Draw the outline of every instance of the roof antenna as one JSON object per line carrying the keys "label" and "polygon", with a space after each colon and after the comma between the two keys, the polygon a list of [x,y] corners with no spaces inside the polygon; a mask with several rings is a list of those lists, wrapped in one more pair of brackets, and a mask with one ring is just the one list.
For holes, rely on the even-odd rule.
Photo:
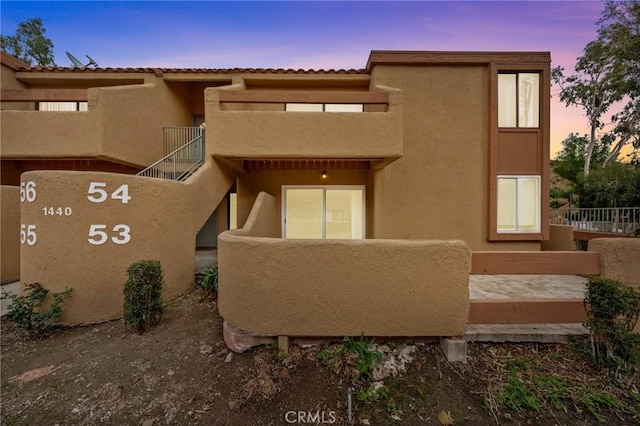
{"label": "roof antenna", "polygon": [[89,59],[89,61],[86,65],[81,63],[77,58],[70,53],[70,52],[66,51],[65,53],[74,66],[74,68],[85,68],[91,65],[95,67],[93,68],[98,68],[98,64],[90,57],[88,55],[84,55]]}

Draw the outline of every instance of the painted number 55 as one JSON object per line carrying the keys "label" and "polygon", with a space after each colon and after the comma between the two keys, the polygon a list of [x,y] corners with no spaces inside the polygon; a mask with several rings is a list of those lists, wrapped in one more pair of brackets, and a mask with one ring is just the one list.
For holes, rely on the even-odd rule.
{"label": "painted number 55", "polygon": [[[103,182],[90,182],[90,184],[87,193],[88,193],[87,198],[90,201],[96,203],[101,203],[105,201],[108,197],[108,193],[106,189],[107,184]],[[110,198],[116,200],[121,200],[122,204],[126,204],[132,199],[128,194],[128,185],[123,183],[120,187],[110,194]]]}
{"label": "painted number 55", "polygon": [[[90,226],[90,229],[88,235],[88,242],[93,245],[101,245],[107,242],[109,238],[109,234],[106,231],[108,226],[101,224],[95,224]],[[123,224],[118,224],[112,228],[112,232],[116,234],[116,236],[112,236],[111,240],[113,243],[121,245],[126,244],[131,240],[130,231],[130,227]]]}

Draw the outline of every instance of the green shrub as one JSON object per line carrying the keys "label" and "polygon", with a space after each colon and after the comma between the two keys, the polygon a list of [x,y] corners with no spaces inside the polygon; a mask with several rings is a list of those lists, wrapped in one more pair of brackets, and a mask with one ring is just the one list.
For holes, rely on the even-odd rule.
{"label": "green shrub", "polygon": [[218,266],[209,266],[204,269],[202,273],[196,274],[196,279],[195,283],[196,287],[200,288],[205,291],[214,295],[218,292]]}
{"label": "green shrub", "polygon": [[124,312],[125,326],[138,332],[143,333],[155,325],[160,321],[163,311],[162,288],[164,283],[163,274],[160,262],[156,260],[141,260],[130,265],[127,271],[128,278],[124,286]]}
{"label": "green shrub", "polygon": [[8,308],[7,313],[7,319],[14,323],[17,327],[26,331],[29,337],[34,338],[41,338],[50,334],[52,330],[58,326],[63,311],[61,305],[64,300],[72,294],[73,289],[66,289],[65,291],[51,294],[51,302],[45,311],[43,307],[45,300],[50,292],[50,290],[46,289],[39,283],[35,283],[25,285],[25,296],[10,295],[4,289],[1,299],[10,299],[11,303]]}
{"label": "green shrub", "polygon": [[584,326],[590,331],[592,347],[592,356],[597,364],[602,365],[616,369],[621,366],[626,367],[640,363],[640,334],[632,332],[640,317],[640,294],[631,287],[615,280],[605,279],[597,277],[589,279],[585,299],[585,305],[587,309],[587,320]]}
{"label": "green shrub", "polygon": [[382,353],[373,348],[374,339],[368,340],[365,338],[364,333],[362,333],[359,340],[356,340],[351,337],[344,337],[344,344],[339,353],[351,352],[357,355],[356,367],[359,373],[359,375],[353,377],[351,382],[356,383],[361,378],[367,379],[371,378],[373,368],[377,366],[382,355]]}

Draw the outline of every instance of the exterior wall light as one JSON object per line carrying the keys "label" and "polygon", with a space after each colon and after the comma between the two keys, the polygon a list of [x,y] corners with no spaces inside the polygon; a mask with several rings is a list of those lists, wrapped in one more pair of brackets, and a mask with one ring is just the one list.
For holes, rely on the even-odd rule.
{"label": "exterior wall light", "polygon": [[327,173],[326,171],[322,171],[322,173],[321,178],[323,179],[327,179]]}

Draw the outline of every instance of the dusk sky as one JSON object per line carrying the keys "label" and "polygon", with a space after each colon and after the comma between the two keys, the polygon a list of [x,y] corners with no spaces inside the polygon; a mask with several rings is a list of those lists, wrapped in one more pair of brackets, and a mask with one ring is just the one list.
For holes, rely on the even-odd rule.
{"label": "dusk sky", "polygon": [[[19,22],[38,16],[44,21],[47,36],[53,41],[56,64],[70,66],[64,51],[69,51],[83,62],[89,54],[102,67],[150,67],[211,68],[253,67],[298,68],[363,68],[371,50],[551,51],[552,66],[561,65],[571,70],[585,45],[596,37],[596,23],[603,8],[602,2],[267,2],[124,1],[92,2],[25,1],[15,2],[3,0],[0,5],[2,35],[13,34]],[[556,98],[552,99],[551,122],[552,158],[560,148],[560,142],[571,132],[587,133],[587,125],[580,109],[566,109]]]}

